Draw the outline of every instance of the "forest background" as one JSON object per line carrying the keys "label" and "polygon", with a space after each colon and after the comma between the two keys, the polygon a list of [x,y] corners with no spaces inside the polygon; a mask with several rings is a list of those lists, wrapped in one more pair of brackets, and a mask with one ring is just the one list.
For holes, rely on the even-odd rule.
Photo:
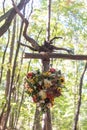
{"label": "forest background", "polygon": [[[28,48],[19,44],[19,41],[26,45],[29,45],[29,42],[26,42],[25,38],[24,38],[22,33],[23,29],[23,21],[17,14],[13,19],[7,31],[2,34],[0,38],[0,119],[1,127],[6,124],[6,127],[11,130],[17,129],[20,130],[31,130],[33,126],[35,112],[36,106],[28,95],[24,91],[24,78],[27,72],[39,69],[42,70],[42,65],[41,60],[35,59],[27,59],[23,58],[25,52],[33,52]],[[84,69],[86,61],[80,60],[69,60],[60,58],[58,59],[51,59],[50,66],[57,69],[62,71],[65,77],[65,88],[61,96],[55,99],[54,105],[51,109],[52,117],[52,124],[53,130],[74,130],[74,125],[75,121],[76,113],[78,106],[79,97],[81,96],[81,103],[79,117],[77,128],[77,130],[87,130],[87,75],[86,71],[83,78],[82,87],[82,91],[80,91],[81,83],[81,79]],[[70,55],[77,55],[75,54],[83,55],[87,55],[87,4],[86,0],[52,0],[51,9],[51,16],[50,35],[51,39],[56,36],[60,36],[63,38],[54,40],[54,45],[72,50],[73,53]],[[30,0],[23,8],[21,11],[25,17],[29,22],[28,31],[28,35],[33,38],[41,45],[42,45],[46,37],[46,32],[47,10],[47,0]],[[7,17],[6,12],[13,7],[11,0],[1,0],[0,5],[0,28],[3,25]],[[6,112],[9,111],[6,107],[8,102],[9,95],[9,91],[12,86],[11,93],[10,102],[10,112],[9,117],[6,123]],[[58,51],[58,53],[62,53],[67,54],[63,51]],[[18,6],[19,0],[15,1]]]}

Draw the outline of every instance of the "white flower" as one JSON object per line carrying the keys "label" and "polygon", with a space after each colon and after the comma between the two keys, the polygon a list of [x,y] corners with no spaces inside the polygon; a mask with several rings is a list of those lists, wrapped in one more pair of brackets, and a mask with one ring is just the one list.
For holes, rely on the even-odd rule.
{"label": "white flower", "polygon": [[43,100],[41,100],[40,103],[45,103],[45,101]]}
{"label": "white flower", "polygon": [[38,107],[38,110],[41,111],[41,107]]}
{"label": "white flower", "polygon": [[39,81],[39,85],[42,85],[42,81]]}
{"label": "white flower", "polygon": [[42,99],[45,99],[46,97],[46,92],[43,90],[42,89],[39,93],[39,97],[40,95]]}
{"label": "white flower", "polygon": [[45,88],[49,88],[52,84],[51,81],[47,80],[49,79],[44,79],[44,86]]}

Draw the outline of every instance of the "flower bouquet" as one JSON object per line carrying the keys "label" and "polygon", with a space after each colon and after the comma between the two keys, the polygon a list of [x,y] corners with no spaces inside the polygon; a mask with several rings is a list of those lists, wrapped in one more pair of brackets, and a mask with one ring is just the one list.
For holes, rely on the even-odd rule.
{"label": "flower bouquet", "polygon": [[64,88],[64,84],[65,80],[64,77],[61,73],[61,71],[57,71],[53,68],[50,68],[49,70],[45,72],[41,72],[38,70],[34,72],[30,72],[26,75],[25,79],[25,83],[24,88],[25,86],[25,90],[29,95],[30,96],[31,96],[33,100],[37,105],[39,109],[43,112],[44,112],[48,109],[53,106],[54,102],[54,98],[59,97],[61,94],[63,86]]}

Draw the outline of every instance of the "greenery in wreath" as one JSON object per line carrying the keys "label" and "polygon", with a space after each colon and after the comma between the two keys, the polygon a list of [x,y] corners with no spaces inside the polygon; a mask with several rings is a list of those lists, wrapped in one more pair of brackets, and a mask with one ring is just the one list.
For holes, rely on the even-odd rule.
{"label": "greenery in wreath", "polygon": [[62,88],[64,87],[65,80],[63,74],[62,76],[61,71],[58,71],[53,68],[51,68],[46,72],[41,72],[38,70],[34,72],[30,72],[26,75],[25,82],[25,90],[29,95],[30,96],[31,96],[33,100],[37,105],[39,109],[43,112],[44,112],[48,109],[53,106],[54,102],[54,98],[55,98],[60,96],[62,92]]}

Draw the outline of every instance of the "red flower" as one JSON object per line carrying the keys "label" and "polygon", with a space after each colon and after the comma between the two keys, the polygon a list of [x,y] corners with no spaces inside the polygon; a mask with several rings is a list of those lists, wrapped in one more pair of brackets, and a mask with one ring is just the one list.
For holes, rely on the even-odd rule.
{"label": "red flower", "polygon": [[56,70],[54,68],[50,68],[50,72],[53,73],[55,73]]}
{"label": "red flower", "polygon": [[27,78],[32,78],[33,77],[33,73],[31,72],[30,71],[27,75]]}
{"label": "red flower", "polygon": [[37,102],[37,98],[34,94],[33,99],[33,101],[36,103]]}
{"label": "red flower", "polygon": [[50,100],[50,101],[54,101],[54,96],[52,94],[48,93],[47,94],[47,98],[51,99]]}

